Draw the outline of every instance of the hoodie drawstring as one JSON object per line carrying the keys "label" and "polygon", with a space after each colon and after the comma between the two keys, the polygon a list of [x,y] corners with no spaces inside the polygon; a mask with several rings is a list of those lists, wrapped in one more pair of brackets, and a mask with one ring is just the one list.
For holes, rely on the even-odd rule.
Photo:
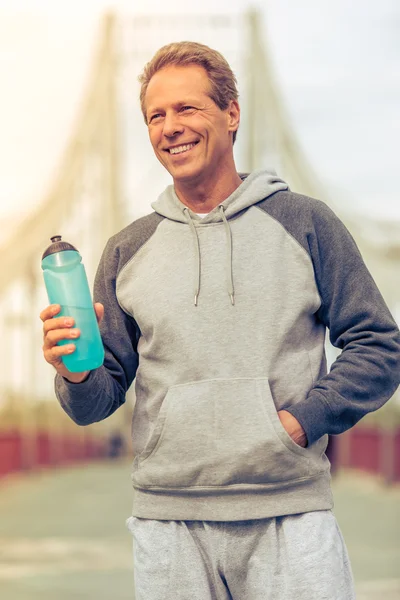
{"label": "hoodie drawstring", "polygon": [[225,215],[224,208],[221,204],[219,207],[219,209],[224,223],[228,241],[228,252],[227,263],[228,285],[228,292],[231,300],[231,304],[234,305],[234,296],[233,273],[232,246],[232,236],[230,227]]}
{"label": "hoodie drawstring", "polygon": [[198,297],[200,292],[201,272],[201,262],[200,245],[198,236],[196,228],[191,217],[188,209],[184,207],[183,212],[186,217],[194,237],[194,241],[197,267],[197,275],[195,279],[195,288],[194,303],[196,307],[197,305]]}
{"label": "hoodie drawstring", "polygon": [[[196,258],[197,270],[195,277],[195,288],[194,303],[196,307],[198,304],[198,299],[200,291],[201,277],[201,261],[200,244],[197,229],[190,215],[189,209],[185,207],[183,211],[193,234]],[[228,293],[231,300],[231,304],[234,305],[234,298],[233,271],[232,248],[232,236],[230,227],[224,212],[224,207],[220,204],[219,209],[224,225],[228,242],[227,268],[228,286]]]}

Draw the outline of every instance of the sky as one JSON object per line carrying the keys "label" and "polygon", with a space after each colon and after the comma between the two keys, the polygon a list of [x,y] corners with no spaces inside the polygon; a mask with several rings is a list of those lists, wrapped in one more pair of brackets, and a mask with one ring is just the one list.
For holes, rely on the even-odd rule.
{"label": "sky", "polygon": [[[309,0],[265,0],[258,4],[263,7],[263,25],[281,94],[300,145],[324,186],[344,205],[361,214],[385,220],[400,219],[400,195],[398,191],[400,122],[400,3],[395,0],[382,0],[378,3],[367,0],[337,0],[333,1]],[[185,2],[140,0],[136,2],[92,0],[66,2],[41,0],[0,0],[0,223],[13,223],[32,210],[44,196],[54,178],[83,96],[95,43],[99,16],[110,4],[126,14],[181,14],[205,12],[239,12],[249,6],[247,0],[221,0],[217,3],[205,0],[193,8]]]}

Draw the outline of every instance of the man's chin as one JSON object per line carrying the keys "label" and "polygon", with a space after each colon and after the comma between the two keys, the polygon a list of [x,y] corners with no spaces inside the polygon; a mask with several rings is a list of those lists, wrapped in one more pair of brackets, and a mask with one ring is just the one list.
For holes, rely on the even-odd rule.
{"label": "man's chin", "polygon": [[191,167],[183,168],[172,168],[168,170],[173,179],[177,183],[183,183],[187,184],[191,182],[197,182],[202,177],[204,169],[195,168]]}

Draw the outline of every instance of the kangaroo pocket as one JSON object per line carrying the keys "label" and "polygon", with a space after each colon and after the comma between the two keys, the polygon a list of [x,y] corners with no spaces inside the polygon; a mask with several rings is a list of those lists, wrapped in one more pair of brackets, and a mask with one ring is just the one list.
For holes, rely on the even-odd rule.
{"label": "kangaroo pocket", "polygon": [[207,380],[174,386],[169,389],[162,405],[154,431],[144,451],[137,459],[133,475],[133,484],[137,487],[165,488],[216,487],[240,484],[268,484],[279,483],[310,476],[310,449],[301,448],[291,439],[282,426],[278,417],[267,378],[252,379],[229,379]]}

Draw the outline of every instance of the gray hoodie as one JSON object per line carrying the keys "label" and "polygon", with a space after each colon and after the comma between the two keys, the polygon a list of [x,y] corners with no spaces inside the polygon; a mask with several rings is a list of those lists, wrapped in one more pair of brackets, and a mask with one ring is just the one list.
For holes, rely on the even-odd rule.
{"label": "gray hoodie", "polygon": [[[63,408],[77,424],[84,425],[107,418],[125,401],[125,394],[135,378],[136,403],[132,421],[134,516],[153,519],[196,520],[238,520],[260,518],[332,508],[329,462],[325,455],[328,434],[338,434],[353,426],[361,417],[385,404],[400,382],[400,333],[348,230],[324,203],[289,191],[287,185],[275,175],[261,169],[244,178],[238,189],[202,219],[179,201],[171,185],[152,206],[155,212],[136,221],[111,238],[104,251],[95,280],[94,299],[104,304],[105,314],[101,329],[106,354],[103,366],[91,372],[85,383],[73,384],[56,375],[56,394]],[[306,448],[299,447],[283,429],[277,411],[287,409],[303,426],[309,443]],[[343,350],[327,375],[324,345],[326,327],[332,344]]]}

